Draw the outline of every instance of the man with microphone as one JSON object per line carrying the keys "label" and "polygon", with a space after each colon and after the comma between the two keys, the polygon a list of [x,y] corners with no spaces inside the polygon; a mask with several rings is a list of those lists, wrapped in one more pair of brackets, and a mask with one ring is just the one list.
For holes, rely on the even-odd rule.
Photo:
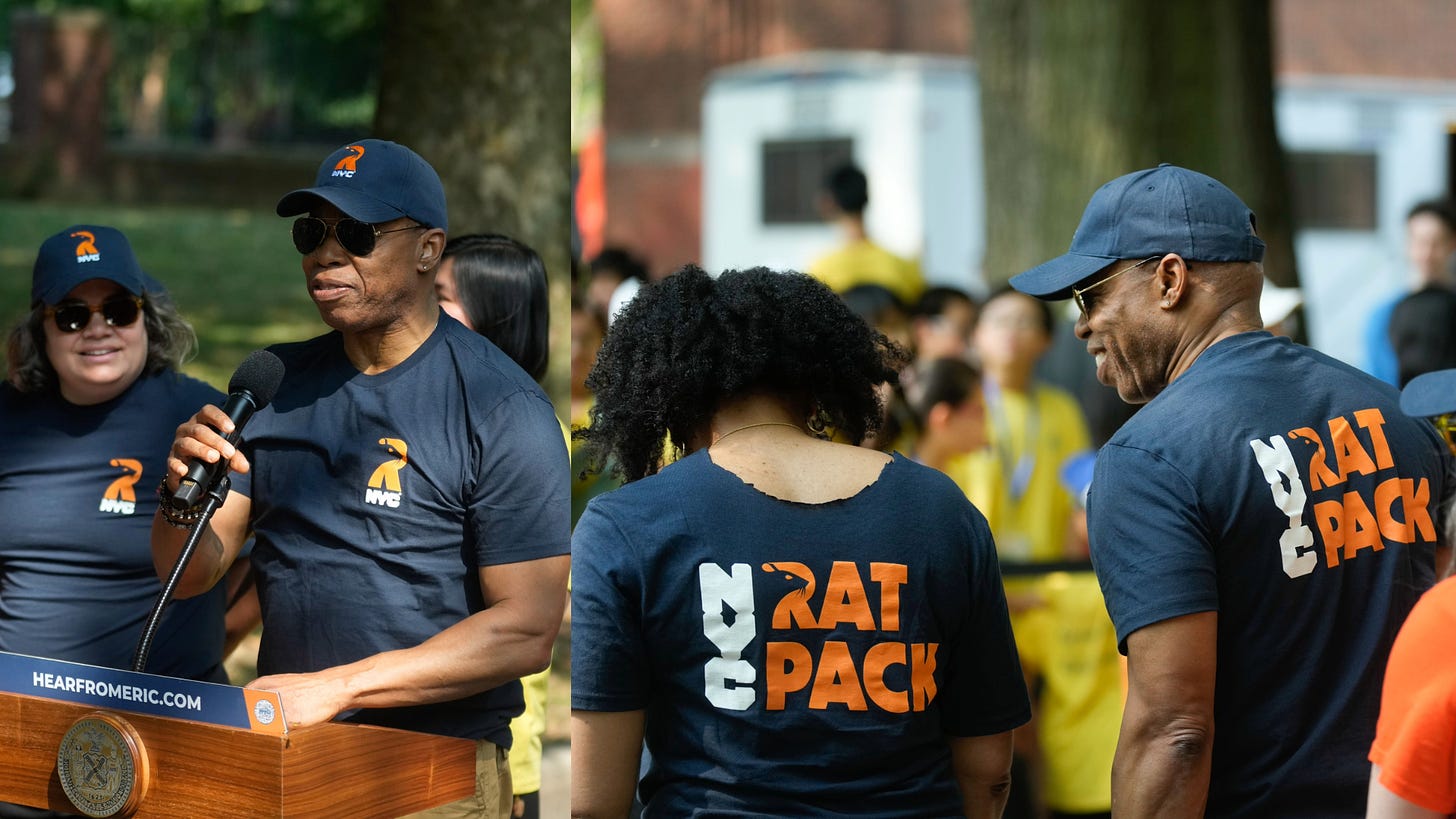
{"label": "man with microphone", "polygon": [[331,333],[303,342],[274,346],[286,372],[270,404],[249,419],[237,448],[224,439],[236,426],[219,407],[207,406],[178,428],[161,493],[166,501],[153,524],[153,553],[158,572],[166,577],[185,541],[191,508],[169,503],[193,463],[227,463],[233,483],[178,586],[179,597],[201,593],[223,575],[250,530],[265,627],[254,687],[278,691],[290,726],[302,726],[337,718],[477,740],[477,794],[431,815],[507,816],[511,805],[508,722],[523,706],[518,678],[546,667],[564,608],[568,567],[568,467],[563,439],[549,402],[531,378],[487,340],[440,313],[432,281],[447,236],[444,193],[436,172],[413,150],[370,138],[339,148],[322,162],[314,186],[284,195],[276,207],[280,216],[298,216],[292,229],[310,293]]}

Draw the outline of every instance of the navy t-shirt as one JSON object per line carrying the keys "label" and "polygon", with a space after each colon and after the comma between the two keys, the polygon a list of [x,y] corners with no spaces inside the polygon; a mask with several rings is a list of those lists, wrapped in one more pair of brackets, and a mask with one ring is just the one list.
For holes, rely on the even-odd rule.
{"label": "navy t-shirt", "polygon": [[[101,404],[77,407],[54,394],[28,395],[0,383],[0,522],[0,650],[128,670],[143,627],[161,589],[151,556],[150,531],[158,500],[156,492],[177,427],[205,404],[221,402],[222,394],[204,383],[175,373],[140,377],[124,394]],[[220,586],[196,598],[174,601],[163,617],[149,656],[148,673],[226,683],[221,664],[224,639],[225,590]]]}
{"label": "navy t-shirt", "polygon": [[[245,428],[242,448],[253,469],[233,478],[233,489],[252,498],[253,558],[265,626],[258,660],[259,674],[317,671],[390,650],[413,647],[484,608],[478,568],[566,554],[569,550],[568,466],[564,440],[550,404],[538,386],[497,347],[443,315],[432,335],[409,358],[382,374],[363,375],[347,360],[339,333],[270,348],[285,362],[285,377],[275,397]],[[520,684],[513,682],[457,701],[402,708],[361,710],[350,718],[362,722],[510,745],[508,721],[523,709]]]}
{"label": "navy t-shirt", "polygon": [[777,500],[752,488],[701,452],[590,502],[573,535],[572,708],[593,711],[646,710],[646,742],[652,761],[640,788],[649,816],[777,816],[834,814],[919,817],[961,815],[961,799],[952,775],[947,736],[978,736],[1005,732],[1029,720],[1029,703],[1011,634],[992,538],[983,518],[946,476],[896,456],[874,483],[849,499],[811,506]]}
{"label": "navy t-shirt", "polygon": [[1219,613],[1210,816],[1363,817],[1369,770],[1366,755],[1374,734],[1385,662],[1398,629],[1420,594],[1434,582],[1433,551],[1441,532],[1441,502],[1449,493],[1449,452],[1430,424],[1401,414],[1396,389],[1320,353],[1263,332],[1236,335],[1213,345],[1114,436],[1099,454],[1088,505],[1092,557],[1121,645],[1137,629],[1174,617],[1210,610]]}

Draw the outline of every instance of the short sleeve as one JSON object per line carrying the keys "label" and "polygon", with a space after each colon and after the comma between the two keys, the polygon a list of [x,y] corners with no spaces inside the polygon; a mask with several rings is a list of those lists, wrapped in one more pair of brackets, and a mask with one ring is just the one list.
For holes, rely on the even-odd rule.
{"label": "short sleeve", "polygon": [[629,541],[618,526],[593,501],[583,513],[572,536],[573,564],[571,677],[573,709],[591,711],[628,711],[646,708],[649,691],[648,658],[642,627],[642,575]]}
{"label": "short sleeve", "polygon": [[1452,608],[1456,608],[1456,581],[1448,580],[1426,593],[1403,625],[1390,656],[1383,689],[1381,709],[1370,760],[1381,766],[1380,782],[1389,790],[1412,804],[1443,814],[1456,813],[1456,661],[1435,647],[1446,645],[1456,621]]}
{"label": "short sleeve", "polygon": [[1012,632],[1008,610],[992,537],[984,517],[968,505],[966,527],[969,556],[965,590],[968,600],[965,620],[949,653],[942,712],[942,730],[949,736],[983,736],[1006,732],[1027,723],[1031,716],[1029,700]]}
{"label": "short sleeve", "polygon": [[477,431],[477,471],[470,482],[467,513],[478,566],[496,565],[561,555],[569,552],[569,462],[559,422],[544,396],[523,390],[507,397],[491,411]]}
{"label": "short sleeve", "polygon": [[1119,648],[1125,655],[1127,637],[1138,629],[1179,616],[1219,610],[1216,557],[1194,486],[1184,474],[1160,457],[1145,450],[1109,443],[1099,452],[1088,502],[1088,521],[1091,556],[1118,639]]}

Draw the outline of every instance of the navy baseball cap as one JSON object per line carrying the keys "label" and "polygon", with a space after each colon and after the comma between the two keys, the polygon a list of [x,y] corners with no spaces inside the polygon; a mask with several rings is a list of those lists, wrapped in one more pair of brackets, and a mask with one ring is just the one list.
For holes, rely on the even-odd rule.
{"label": "navy baseball cap", "polygon": [[1254,213],[1225,185],[1204,174],[1165,163],[1157,167],[1128,174],[1104,184],[1091,198],[1075,233],[1068,253],[1018,274],[1009,281],[1014,289],[1041,299],[1056,300],[1069,298],[1074,287],[1115,261],[1176,253],[1190,261],[1219,262],[1262,262],[1265,245],[1255,234]]}
{"label": "navy baseball cap", "polygon": [[348,216],[363,222],[380,223],[407,217],[430,227],[447,229],[445,193],[438,174],[425,160],[409,148],[394,142],[365,138],[335,150],[321,163],[313,187],[294,190],[281,198],[276,207],[277,214],[284,217],[307,213],[318,198],[333,204]]}
{"label": "navy baseball cap", "polygon": [[1411,379],[1401,391],[1400,400],[1400,408],[1408,416],[1429,418],[1456,412],[1456,369],[1445,369],[1422,374]]}
{"label": "navy baseball cap", "polygon": [[133,294],[140,296],[146,291],[146,275],[142,271],[128,240],[118,229],[94,225],[75,225],[50,237],[43,242],[37,255],[33,269],[31,304],[54,305],[79,284],[92,279],[106,279],[117,283]]}

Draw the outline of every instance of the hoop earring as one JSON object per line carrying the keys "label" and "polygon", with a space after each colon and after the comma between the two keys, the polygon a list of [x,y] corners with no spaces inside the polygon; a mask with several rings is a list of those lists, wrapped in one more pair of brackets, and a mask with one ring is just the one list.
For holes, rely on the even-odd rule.
{"label": "hoop earring", "polygon": [[821,440],[829,440],[830,436],[828,432],[829,423],[831,419],[822,406],[817,406],[811,414],[806,423],[808,430],[817,438]]}

